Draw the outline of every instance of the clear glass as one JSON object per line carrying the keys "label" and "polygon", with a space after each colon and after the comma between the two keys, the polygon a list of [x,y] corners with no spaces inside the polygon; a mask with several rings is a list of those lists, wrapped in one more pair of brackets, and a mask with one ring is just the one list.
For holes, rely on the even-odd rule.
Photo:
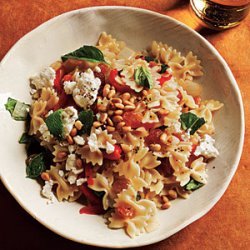
{"label": "clear glass", "polygon": [[239,24],[247,15],[249,11],[250,7],[250,0],[190,0],[190,4],[193,12],[203,24],[208,27],[214,29],[221,30],[233,27]]}

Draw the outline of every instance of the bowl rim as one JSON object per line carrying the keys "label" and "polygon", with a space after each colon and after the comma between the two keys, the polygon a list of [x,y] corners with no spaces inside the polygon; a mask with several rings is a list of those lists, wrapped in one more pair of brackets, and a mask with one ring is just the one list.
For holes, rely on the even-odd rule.
{"label": "bowl rim", "polygon": [[42,23],[19,39],[15,43],[4,56],[0,63],[0,68],[6,63],[10,55],[19,47],[21,43],[25,43],[26,40],[35,33],[39,32],[47,26],[59,20],[71,15],[78,14],[83,14],[90,11],[97,10],[112,10],[117,9],[130,10],[135,12],[139,12],[155,16],[155,17],[164,18],[171,22],[192,33],[192,35],[197,37],[211,50],[222,65],[230,81],[230,86],[233,88],[236,95],[239,106],[241,120],[240,135],[238,149],[230,172],[226,181],[221,185],[220,189],[215,198],[211,200],[209,204],[200,212],[192,216],[175,228],[163,234],[156,238],[146,240],[142,243],[139,243],[135,240],[131,239],[131,242],[126,243],[126,245],[113,245],[115,244],[104,245],[86,240],[81,240],[60,232],[60,230],[48,224],[41,218],[37,217],[35,213],[27,208],[21,198],[19,198],[11,188],[7,180],[0,172],[0,179],[6,188],[23,209],[41,224],[53,232],[67,239],[79,243],[99,247],[121,248],[138,247],[149,245],[166,239],[200,218],[210,211],[215,204],[217,203],[224,193],[229,185],[237,169],[241,156],[244,144],[245,126],[245,121],[243,103],[240,91],[236,81],[227,63],[212,44],[197,32],[189,27],[185,24],[165,14],[160,14],[160,13],[142,8],[123,6],[95,6],[91,7],[87,7],[69,11],[56,16]]}

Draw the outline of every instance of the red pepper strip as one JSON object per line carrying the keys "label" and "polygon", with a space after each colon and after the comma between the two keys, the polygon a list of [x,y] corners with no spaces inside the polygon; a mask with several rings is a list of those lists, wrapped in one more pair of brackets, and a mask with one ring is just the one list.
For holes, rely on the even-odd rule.
{"label": "red pepper strip", "polygon": [[108,71],[108,69],[109,67],[105,64],[99,64],[98,66],[101,70],[101,71],[105,76]]}
{"label": "red pepper strip", "polygon": [[114,160],[119,160],[121,157],[122,150],[120,146],[118,145],[114,145],[114,152],[110,154],[108,154],[105,152],[103,152],[103,156],[105,159]]}
{"label": "red pepper strip", "polygon": [[82,214],[88,214],[97,215],[104,214],[104,212],[105,212],[103,208],[99,206],[94,206],[89,204],[89,205],[86,206],[80,209],[79,213]]}
{"label": "red pepper strip", "polygon": [[158,80],[161,86],[164,84],[164,83],[172,78],[172,75],[170,74],[168,75],[162,75],[161,78],[157,79],[157,82]]}
{"label": "red pepper strip", "polygon": [[92,170],[91,164],[86,164],[85,167],[85,176],[87,179],[88,186],[89,185],[93,185],[94,183],[93,175]]}
{"label": "red pepper strip", "polygon": [[123,93],[126,92],[130,92],[131,90],[131,88],[124,83],[125,84],[121,84],[117,82],[116,78],[118,75],[118,70],[116,69],[114,69],[110,71],[110,74],[108,79],[110,84],[115,87],[116,90]]}
{"label": "red pepper strip", "polygon": [[73,77],[73,75],[71,74],[67,74],[66,76],[65,74],[62,80],[63,82],[66,81],[72,81]]}
{"label": "red pepper strip", "polygon": [[64,74],[64,70],[61,66],[60,68],[56,70],[56,76],[54,82],[54,87],[58,94],[59,94],[63,91],[63,87],[61,83],[62,78]]}
{"label": "red pepper strip", "polygon": [[80,189],[88,201],[91,205],[97,205],[101,204],[101,202],[100,198],[96,196],[93,192],[87,185],[88,184],[82,184],[84,185],[80,186]]}
{"label": "red pepper strip", "polygon": [[183,97],[181,92],[178,90],[178,93],[177,98],[179,99],[179,103],[181,101]]}

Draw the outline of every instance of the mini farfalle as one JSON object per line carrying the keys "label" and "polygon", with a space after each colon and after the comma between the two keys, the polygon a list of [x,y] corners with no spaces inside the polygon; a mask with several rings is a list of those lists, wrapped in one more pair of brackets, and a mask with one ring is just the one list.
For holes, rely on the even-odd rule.
{"label": "mini farfalle", "polygon": [[48,111],[54,108],[54,106],[58,103],[59,99],[59,96],[58,98],[57,94],[54,89],[48,88],[42,88],[41,96],[40,96],[39,100],[45,101],[47,102],[46,105],[46,110],[48,110]]}
{"label": "mini farfalle", "polygon": [[191,173],[190,174],[193,179],[201,183],[206,184],[207,182],[206,164],[206,163],[203,162],[203,158],[201,157],[199,157],[199,158],[192,162],[190,167],[191,171]]}
{"label": "mini farfalle", "polygon": [[59,163],[57,162],[62,162],[66,161],[69,153],[68,147],[64,146],[56,145],[54,145],[52,154],[54,155],[53,162]]}
{"label": "mini farfalle", "polygon": [[154,202],[144,199],[136,200],[137,192],[130,186],[128,189],[119,194],[117,199],[115,199],[115,206],[114,204],[115,211],[111,214],[109,226],[111,228],[124,228],[127,234],[132,238],[141,234],[141,233],[153,231],[158,224],[156,217],[156,206]]}
{"label": "mini farfalle", "polygon": [[97,150],[92,152],[90,149],[89,145],[84,145],[86,146],[80,147],[78,148],[77,153],[81,155],[81,158],[85,160],[87,164],[88,163],[92,163],[93,165],[97,164],[101,166],[103,163],[103,155],[100,149]]}
{"label": "mini farfalle", "polygon": [[41,101],[36,101],[31,105],[30,114],[31,117],[30,126],[29,134],[31,135],[36,134],[36,133],[40,127],[44,122],[43,117],[46,111],[47,102],[45,101],[39,100]]}
{"label": "mini farfalle", "polygon": [[223,103],[220,102],[216,100],[210,99],[212,100],[206,100],[201,102],[201,107],[205,106],[207,108],[211,111],[214,112],[212,111],[216,111],[223,107]]}

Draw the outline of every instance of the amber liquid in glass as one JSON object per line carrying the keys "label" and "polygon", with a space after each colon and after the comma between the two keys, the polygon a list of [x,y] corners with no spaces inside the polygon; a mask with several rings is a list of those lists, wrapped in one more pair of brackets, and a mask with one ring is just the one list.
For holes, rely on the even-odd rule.
{"label": "amber liquid in glass", "polygon": [[192,9],[195,14],[207,27],[220,30],[229,28],[238,25],[247,15],[249,11],[250,7],[250,0],[190,0],[190,4]]}

